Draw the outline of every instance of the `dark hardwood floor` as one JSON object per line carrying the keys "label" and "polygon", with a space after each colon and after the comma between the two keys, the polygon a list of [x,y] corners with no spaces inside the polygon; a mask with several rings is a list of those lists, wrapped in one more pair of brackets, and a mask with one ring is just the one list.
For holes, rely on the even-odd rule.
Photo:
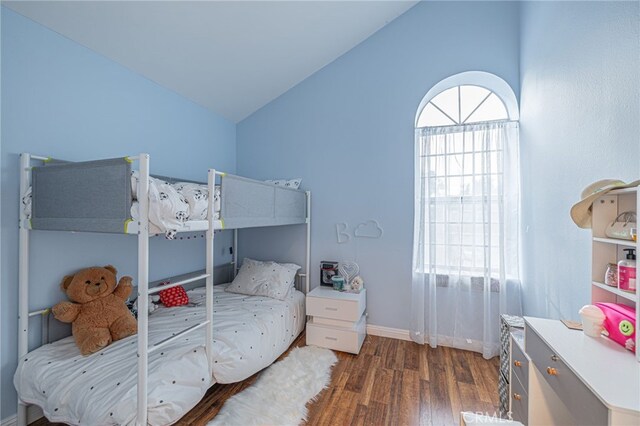
{"label": "dark hardwood floor", "polygon": [[[337,352],[339,361],[333,368],[331,385],[319,394],[317,400],[308,405],[309,413],[307,425],[459,425],[459,411],[485,412],[491,415],[498,412],[498,402],[497,382],[499,363],[497,358],[486,360],[476,353],[443,347],[435,349],[410,342],[372,336],[367,336],[359,356]],[[214,385],[195,408],[185,415],[176,425],[186,425],[203,426],[217,414],[226,399],[251,385],[259,373],[242,382],[225,385]],[[303,332],[291,347],[303,346],[305,341]],[[41,419],[31,425],[43,426],[53,424]]]}

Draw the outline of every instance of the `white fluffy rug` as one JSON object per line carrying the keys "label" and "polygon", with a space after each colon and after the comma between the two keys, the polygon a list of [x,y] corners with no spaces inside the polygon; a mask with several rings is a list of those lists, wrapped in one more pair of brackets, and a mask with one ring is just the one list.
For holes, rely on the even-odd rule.
{"label": "white fluffy rug", "polygon": [[307,346],[293,349],[285,359],[272,365],[262,373],[253,385],[241,392],[228,399],[218,414],[208,425],[212,426],[223,425],[298,425],[305,420],[307,415],[306,404],[331,382],[331,368],[337,361],[337,357],[331,350],[312,346]]}

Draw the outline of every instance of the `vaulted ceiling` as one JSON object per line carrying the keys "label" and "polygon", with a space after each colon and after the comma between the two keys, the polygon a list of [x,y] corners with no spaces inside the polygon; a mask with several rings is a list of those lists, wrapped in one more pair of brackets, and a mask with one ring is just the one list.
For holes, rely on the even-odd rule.
{"label": "vaulted ceiling", "polygon": [[2,2],[5,6],[85,46],[235,122],[241,120],[357,45],[414,5],[417,1],[300,1],[18,1]]}

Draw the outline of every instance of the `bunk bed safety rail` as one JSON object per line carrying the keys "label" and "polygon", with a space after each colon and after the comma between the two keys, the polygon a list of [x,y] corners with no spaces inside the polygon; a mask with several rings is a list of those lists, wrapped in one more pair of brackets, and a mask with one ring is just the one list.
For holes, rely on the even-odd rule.
{"label": "bunk bed safety rail", "polygon": [[230,174],[223,174],[221,182],[221,208],[220,217],[224,219],[225,227],[230,229],[271,226],[306,224],[306,195],[303,191],[277,186],[272,184]]}
{"label": "bunk bed safety rail", "polygon": [[186,279],[159,286],[153,287],[149,289],[148,294],[153,294],[158,293],[164,290],[178,286],[187,284],[204,279],[208,278],[209,274],[205,273]]}
{"label": "bunk bed safety rail", "polygon": [[118,158],[72,163],[52,163],[42,167],[34,167],[32,171],[32,213],[31,224],[33,229],[119,233],[123,233],[126,223],[131,217],[132,191],[131,186],[131,162],[127,156]]}

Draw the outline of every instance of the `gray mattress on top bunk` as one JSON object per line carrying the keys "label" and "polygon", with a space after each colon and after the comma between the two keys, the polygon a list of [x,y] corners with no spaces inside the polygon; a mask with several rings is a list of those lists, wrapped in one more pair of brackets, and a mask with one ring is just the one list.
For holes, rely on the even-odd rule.
{"label": "gray mattress on top bunk", "polygon": [[[32,192],[31,229],[90,232],[126,233],[126,224],[132,220],[132,206],[134,199],[131,182],[132,164],[127,157],[111,159],[71,163],[55,162],[32,168]],[[229,229],[297,224],[306,223],[306,194],[301,191],[233,175],[226,174],[221,177],[220,220],[224,228]],[[171,182],[194,182],[158,176],[161,180]]]}

